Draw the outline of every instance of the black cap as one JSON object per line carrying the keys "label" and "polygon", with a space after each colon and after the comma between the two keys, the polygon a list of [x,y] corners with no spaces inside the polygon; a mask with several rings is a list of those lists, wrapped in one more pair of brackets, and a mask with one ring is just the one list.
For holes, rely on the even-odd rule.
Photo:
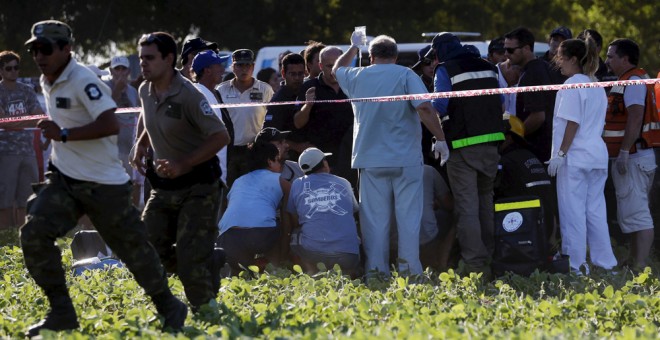
{"label": "black cap", "polygon": [[489,54],[495,52],[504,52],[505,48],[504,47],[504,37],[499,37],[490,41],[489,45],[488,46],[488,52]]}
{"label": "black cap", "polygon": [[254,52],[248,49],[241,49],[234,51],[232,54],[232,62],[235,64],[252,64],[256,61],[255,60]]}
{"label": "black cap", "polygon": [[427,55],[431,49],[431,45],[427,45],[418,51],[418,59],[417,63],[410,68],[415,69],[420,66],[422,62],[426,59],[427,60],[431,60],[431,62],[434,58],[433,57],[429,58],[425,55]]}
{"label": "black cap", "polygon": [[266,127],[259,132],[255,138],[255,142],[267,142],[284,140],[289,135],[290,131],[280,131],[273,127]]}
{"label": "black cap", "polygon": [[182,64],[187,64],[188,58],[188,54],[195,51],[210,50],[216,50],[218,47],[217,43],[207,41],[201,38],[197,37],[197,38],[190,39],[185,41],[181,52]]}
{"label": "black cap", "polygon": [[566,40],[567,39],[571,39],[572,37],[572,33],[570,29],[564,26],[560,26],[552,30],[551,34],[550,32],[550,37],[557,35],[558,35],[562,37]]}
{"label": "black cap", "polygon": [[443,32],[437,34],[432,41],[432,48],[426,55],[427,58],[432,58],[437,57],[438,61],[442,62],[446,61],[455,57],[463,52],[463,48],[461,44],[460,39],[451,33],[447,32]]}

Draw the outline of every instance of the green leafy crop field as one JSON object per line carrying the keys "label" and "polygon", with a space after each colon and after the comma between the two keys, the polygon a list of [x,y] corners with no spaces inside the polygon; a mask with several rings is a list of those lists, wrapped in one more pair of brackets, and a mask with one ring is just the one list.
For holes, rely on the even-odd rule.
{"label": "green leafy crop field", "polygon": [[[528,278],[512,275],[485,283],[478,275],[461,276],[452,271],[444,273],[427,272],[414,281],[394,275],[390,280],[364,282],[347,278],[333,270],[313,277],[300,273],[297,266],[293,271],[279,268],[238,278],[223,279],[221,290],[215,304],[211,304],[198,315],[188,317],[183,332],[178,334],[162,333],[152,305],[126,269],[96,271],[85,277],[67,277],[80,321],[80,329],[72,332],[42,334],[45,338],[103,339],[146,338],[348,338],[411,339],[434,338],[504,338],[508,339],[553,338],[577,339],[588,338],[657,338],[660,324],[660,280],[650,268],[637,275],[627,272],[612,274],[595,272],[589,277],[580,277],[537,273]],[[48,309],[44,296],[25,270],[20,247],[0,235],[0,337],[22,338],[26,328],[44,316]],[[184,297],[180,280],[170,277],[170,284],[177,296]],[[62,242],[65,267],[71,267],[71,254],[66,242]]]}

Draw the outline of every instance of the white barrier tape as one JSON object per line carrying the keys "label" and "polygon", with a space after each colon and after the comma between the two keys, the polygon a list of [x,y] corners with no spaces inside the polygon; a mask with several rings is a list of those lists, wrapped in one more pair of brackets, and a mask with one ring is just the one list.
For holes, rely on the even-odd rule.
{"label": "white barrier tape", "polygon": [[[616,81],[583,83],[531,86],[457,91],[431,93],[407,95],[400,95],[376,97],[358,98],[327,100],[270,102],[268,103],[255,103],[215,104],[211,106],[214,108],[227,108],[284,105],[303,105],[309,103],[313,104],[322,103],[343,103],[366,102],[383,102],[417,100],[428,100],[446,98],[454,98],[478,96],[485,95],[508,94],[527,92],[552,91],[556,91],[565,89],[588,88],[621,86],[636,85],[646,85],[660,83],[660,79],[656,78],[650,79],[643,79]],[[25,116],[13,118],[0,118],[0,123],[22,121],[26,120],[47,119],[48,115],[41,115],[39,116]],[[141,107],[133,107],[129,108],[119,108],[114,112],[118,113],[141,112]]]}

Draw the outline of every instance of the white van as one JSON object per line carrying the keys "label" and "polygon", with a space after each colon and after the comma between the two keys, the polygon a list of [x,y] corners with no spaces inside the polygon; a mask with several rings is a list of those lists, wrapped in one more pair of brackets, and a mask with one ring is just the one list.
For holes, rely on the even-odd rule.
{"label": "white van", "polygon": [[[279,72],[279,66],[278,62],[285,53],[301,53],[306,47],[306,45],[291,45],[287,46],[269,46],[259,49],[256,58],[253,76],[256,78],[257,73],[262,69],[270,67]],[[397,63],[404,66],[409,67],[413,66],[418,60],[418,56],[417,52],[424,47],[431,43],[427,43],[397,43],[399,53]],[[471,44],[478,48],[483,58],[486,58],[488,51],[488,45],[490,41],[463,41],[463,44]],[[543,55],[549,48],[547,43],[536,42],[534,50],[537,56]],[[369,65],[369,60],[367,48],[363,47],[361,52],[362,56],[361,65],[365,66]],[[342,45],[335,45],[346,51],[350,45],[344,44]],[[359,61],[357,59],[354,64],[355,67]]]}

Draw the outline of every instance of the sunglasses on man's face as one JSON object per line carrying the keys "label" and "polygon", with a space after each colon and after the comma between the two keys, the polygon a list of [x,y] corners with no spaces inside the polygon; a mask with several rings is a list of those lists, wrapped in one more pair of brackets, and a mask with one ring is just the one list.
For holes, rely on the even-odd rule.
{"label": "sunglasses on man's face", "polygon": [[52,55],[53,51],[53,45],[49,44],[44,44],[42,45],[33,45],[28,48],[28,52],[34,57],[35,57],[40,53],[45,56],[49,56]]}
{"label": "sunglasses on man's face", "polygon": [[16,65],[12,66],[5,66],[4,69],[6,72],[11,72],[12,70],[15,71],[19,71],[20,68],[19,65]]}
{"label": "sunglasses on man's face", "polygon": [[522,46],[518,46],[516,47],[508,48],[504,48],[504,49],[508,54],[512,54],[518,49],[522,48]]}
{"label": "sunglasses on man's face", "polygon": [[162,44],[163,42],[159,36],[153,33],[149,33],[147,34],[143,34],[139,40],[139,45],[146,44],[150,44],[158,42],[158,43]]}

